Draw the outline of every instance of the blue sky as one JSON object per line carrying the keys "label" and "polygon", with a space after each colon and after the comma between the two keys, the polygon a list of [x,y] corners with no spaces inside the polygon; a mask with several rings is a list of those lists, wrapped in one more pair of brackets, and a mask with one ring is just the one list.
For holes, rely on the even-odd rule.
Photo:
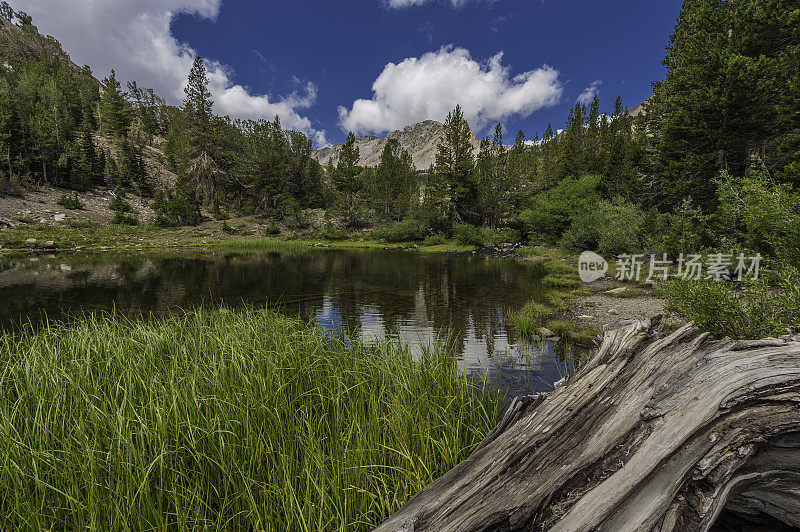
{"label": "blue sky", "polygon": [[[678,0],[641,1],[513,0],[311,0],[288,2],[241,0],[139,0],[132,6],[124,0],[56,0],[69,3],[76,16],[53,15],[52,0],[23,0],[14,7],[30,10],[43,32],[55,34],[78,63],[91,65],[100,78],[110,66],[116,66],[119,77],[152,86],[176,104],[192,53],[199,53],[211,62],[212,88],[218,103],[216,111],[239,117],[281,115],[286,125],[308,132],[318,143],[342,141],[348,128],[378,133],[426,118],[439,119],[456,98],[462,101],[479,135],[485,134],[494,122],[502,121],[509,143],[520,128],[529,136],[543,131],[548,122],[560,128],[570,107],[588,87],[596,86],[603,107],[609,109],[618,93],[630,108],[650,95],[650,82],[663,76],[664,48],[681,6]],[[100,19],[107,31],[86,28],[86,19]],[[106,29],[116,23],[128,29],[128,33]],[[372,86],[381,75],[382,83],[374,95]]]}

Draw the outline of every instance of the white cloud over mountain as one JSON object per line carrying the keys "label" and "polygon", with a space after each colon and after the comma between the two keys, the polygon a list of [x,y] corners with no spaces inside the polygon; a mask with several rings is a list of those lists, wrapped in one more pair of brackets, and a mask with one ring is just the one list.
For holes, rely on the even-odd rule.
{"label": "white cloud over mountain", "polygon": [[[183,97],[183,91],[195,52],[188,44],[178,42],[170,33],[170,24],[176,13],[187,13],[214,20],[219,10],[222,0],[24,0],[18,7],[32,15],[35,23],[43,33],[51,34],[60,40],[75,62],[90,65],[98,77],[103,78],[114,68],[121,80],[135,80],[143,86],[151,87],[173,104],[180,102]],[[301,111],[311,106],[316,99],[317,87],[310,81],[290,95],[281,97],[253,94],[245,87],[234,82],[230,70],[224,65],[211,59],[207,61],[211,90],[216,102],[216,112],[238,118],[272,118],[277,114],[285,127],[301,131],[311,136],[317,145],[327,145],[325,133],[314,128],[308,118],[301,115]]]}
{"label": "white cloud over mountain", "polygon": [[448,46],[416,58],[409,58],[397,64],[387,64],[372,86],[373,98],[356,100],[350,108],[339,107],[339,118],[342,129],[362,133],[383,133],[428,119],[442,121],[456,105],[460,104],[470,125],[479,131],[483,131],[492,124],[512,116],[525,117],[542,108],[557,104],[563,92],[558,71],[546,65],[512,77],[509,68],[502,65],[502,51],[483,63],[474,60],[467,49]]}

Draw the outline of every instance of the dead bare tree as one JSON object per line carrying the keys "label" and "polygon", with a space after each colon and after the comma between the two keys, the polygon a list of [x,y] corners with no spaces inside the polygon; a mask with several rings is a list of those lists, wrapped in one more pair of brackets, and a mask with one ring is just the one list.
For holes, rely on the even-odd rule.
{"label": "dead bare tree", "polygon": [[501,422],[465,461],[421,491],[377,529],[383,531],[459,530],[654,531],[745,530],[790,530],[800,526],[800,340],[793,336],[755,341],[713,340],[689,324],[665,338],[656,319],[625,323],[607,331],[598,352],[578,373],[551,394],[515,399]]}

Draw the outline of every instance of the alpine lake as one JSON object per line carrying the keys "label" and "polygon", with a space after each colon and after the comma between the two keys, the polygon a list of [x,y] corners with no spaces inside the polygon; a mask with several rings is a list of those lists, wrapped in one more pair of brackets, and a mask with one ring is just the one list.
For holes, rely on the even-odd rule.
{"label": "alpine lake", "polygon": [[570,343],[522,339],[513,331],[509,314],[543,295],[541,280],[545,271],[535,263],[493,258],[477,258],[465,255],[433,255],[395,251],[356,250],[340,251],[318,249],[295,252],[166,251],[158,252],[66,252],[51,254],[0,256],[0,330],[13,331],[23,327],[40,327],[51,321],[80,320],[89,313],[110,313],[131,319],[170,315],[201,307],[268,307],[316,324],[332,334],[365,341],[403,341],[414,349],[438,340],[447,341],[465,375],[486,380],[509,396],[552,390],[553,384],[574,371],[573,357],[581,348]]}

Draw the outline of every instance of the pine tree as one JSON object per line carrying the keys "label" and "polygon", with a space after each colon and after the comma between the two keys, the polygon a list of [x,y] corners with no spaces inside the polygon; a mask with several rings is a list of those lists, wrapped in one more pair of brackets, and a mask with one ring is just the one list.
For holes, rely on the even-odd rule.
{"label": "pine tree", "polygon": [[591,101],[587,120],[588,121],[585,138],[583,164],[585,172],[595,174],[601,171],[599,158],[600,142],[600,129],[601,125],[599,97],[596,94]]}
{"label": "pine tree", "polygon": [[333,180],[336,188],[342,196],[345,209],[348,215],[352,215],[356,208],[357,195],[363,189],[363,183],[360,177],[362,170],[358,165],[360,155],[358,145],[357,147],[354,133],[352,131],[348,133],[346,141],[342,147],[338,163],[337,163]]}
{"label": "pine tree", "polygon": [[453,111],[449,113],[444,125],[444,134],[437,148],[434,170],[435,178],[433,182],[444,188],[437,194],[446,204],[441,206],[447,209],[447,215],[458,222],[464,221],[474,214],[475,192],[472,179],[475,163],[473,152],[472,133],[460,107],[458,105]]}
{"label": "pine tree", "polygon": [[401,148],[397,139],[388,139],[382,152],[380,161],[373,174],[373,178],[370,184],[370,193],[377,211],[387,218],[400,219],[408,213],[412,198],[416,190],[416,174],[410,154]]}
{"label": "pine tree", "polygon": [[507,173],[507,187],[509,191],[509,200],[512,212],[519,212],[527,202],[532,190],[533,179],[535,178],[534,167],[532,160],[532,149],[527,146],[524,132],[520,130],[517,134],[514,145],[508,154],[506,169]]}
{"label": "pine tree", "polygon": [[107,186],[116,188],[123,184],[121,174],[114,158],[109,155],[105,155],[106,162],[104,172],[104,181]]}
{"label": "pine tree", "polygon": [[98,170],[98,157],[96,152],[92,135],[88,122],[85,122],[77,150],[72,188],[79,190],[87,190],[97,183],[102,180],[102,175],[98,176],[96,173]]}
{"label": "pine tree", "polygon": [[291,130],[288,134],[289,138],[288,149],[290,192],[300,205],[305,208],[322,206],[322,166],[310,156],[313,149],[312,141],[302,133]]}
{"label": "pine tree", "polygon": [[102,133],[112,136],[119,137],[125,137],[131,124],[131,115],[129,105],[119,83],[116,78],[115,72],[113,69],[110,76],[103,80],[104,90],[101,102],[101,113]]}
{"label": "pine tree", "polygon": [[150,196],[152,193],[152,188],[147,179],[147,172],[143,156],[142,148],[138,146],[126,138],[122,142],[120,159],[121,159],[120,170],[123,177],[123,181],[132,185],[141,196]]}
{"label": "pine tree", "polygon": [[187,121],[188,142],[187,147],[187,175],[196,182],[197,198],[198,203],[197,208],[199,214],[199,199],[211,205],[215,214],[219,214],[220,210],[217,182],[221,170],[215,158],[215,153],[213,123],[213,101],[208,87],[209,82],[203,60],[200,56],[196,56],[188,79],[188,83],[185,89],[184,111]]}
{"label": "pine tree", "polygon": [[104,150],[100,149],[96,151],[97,155],[95,159],[95,165],[93,168],[93,186],[102,186],[105,182],[106,160],[106,155]]}
{"label": "pine tree", "polygon": [[31,16],[25,12],[20,11],[15,14],[21,26],[25,27],[26,26],[32,26],[33,20]]}
{"label": "pine tree", "polygon": [[549,123],[543,135],[540,148],[541,158],[540,182],[536,184],[538,189],[548,189],[554,186],[558,180],[558,165],[559,139],[555,135],[551,124]]}
{"label": "pine tree", "polygon": [[484,225],[495,229],[500,225],[501,221],[509,215],[512,207],[512,191],[509,177],[508,154],[503,143],[502,129],[501,124],[497,123],[493,140],[484,139],[481,143],[475,174],[475,185],[477,197],[478,212]]}
{"label": "pine tree", "polygon": [[692,0],[684,2],[667,48],[668,52],[663,62],[667,72],[664,80],[654,84],[655,94],[648,111],[648,130],[656,136],[658,172],[663,178],[661,199],[665,206],[674,206],[684,197],[693,197],[702,209],[711,210],[716,203],[714,178],[723,168],[735,176],[749,173],[751,155],[759,154],[770,171],[784,167],[786,160],[777,148],[792,131],[792,126],[781,120],[780,102],[793,92],[791,81],[797,74],[797,66],[800,62],[800,33],[797,29],[800,15],[796,0]]}
{"label": "pine tree", "polygon": [[571,177],[579,177],[585,173],[585,160],[582,156],[584,152],[584,143],[586,139],[586,110],[585,106],[579,102],[573,106],[568,117],[566,127],[562,139],[559,139],[559,154],[560,178]]}
{"label": "pine tree", "polygon": [[7,1],[3,1],[0,5],[0,16],[10,21],[14,19],[15,15],[13,8],[9,5]]}

